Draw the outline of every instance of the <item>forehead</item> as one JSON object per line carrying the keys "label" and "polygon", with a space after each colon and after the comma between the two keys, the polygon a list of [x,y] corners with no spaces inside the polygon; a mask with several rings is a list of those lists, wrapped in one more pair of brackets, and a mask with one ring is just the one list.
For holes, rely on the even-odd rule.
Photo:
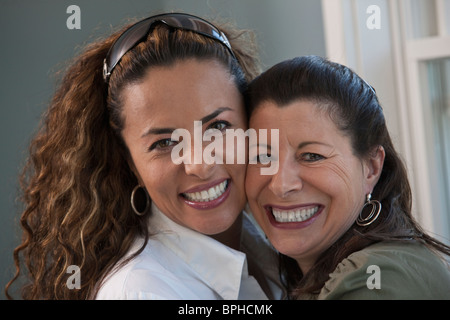
{"label": "forehead", "polygon": [[301,140],[336,140],[344,138],[344,134],[336,125],[332,120],[327,110],[323,108],[315,102],[304,100],[298,100],[284,106],[278,106],[275,102],[267,101],[260,104],[254,111],[250,118],[250,127],[257,129],[279,129],[280,137],[284,136],[296,141]]}
{"label": "forehead", "polygon": [[181,120],[196,117],[200,117],[212,110],[222,107],[227,107],[237,109],[243,109],[241,95],[238,90],[233,78],[223,65],[213,60],[204,61],[192,60],[179,61],[171,66],[150,68],[143,80],[125,87],[122,94],[123,112],[126,127],[128,122],[133,122],[145,119],[148,121],[161,121],[165,122],[177,118]]}
{"label": "forehead", "polygon": [[306,100],[298,100],[286,105],[281,106],[272,101],[266,101],[262,103],[255,109],[250,118],[250,122],[258,126],[264,125],[273,127],[276,126],[280,126],[279,129],[286,129],[290,126],[296,126],[300,129],[299,123],[301,123],[303,128],[305,126],[313,128],[317,127],[319,122],[327,122],[331,120],[327,113],[314,102]]}

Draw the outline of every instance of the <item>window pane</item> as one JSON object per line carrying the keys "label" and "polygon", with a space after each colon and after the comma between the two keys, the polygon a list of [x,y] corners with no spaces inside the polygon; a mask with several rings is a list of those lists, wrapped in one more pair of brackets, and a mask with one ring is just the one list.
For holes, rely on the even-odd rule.
{"label": "window pane", "polygon": [[450,35],[450,0],[444,0],[444,15],[443,15],[445,19],[446,31],[446,35]]}
{"label": "window pane", "polygon": [[420,38],[435,36],[438,34],[438,30],[436,18],[436,5],[434,0],[408,0],[409,10],[409,38],[415,39]]}
{"label": "window pane", "polygon": [[424,62],[422,65],[422,84],[424,101],[425,121],[427,132],[428,150],[423,151],[428,153],[431,167],[431,181],[434,208],[433,216],[436,220],[436,225],[443,230],[435,230],[440,234],[448,238],[450,234],[450,58],[446,58]]}

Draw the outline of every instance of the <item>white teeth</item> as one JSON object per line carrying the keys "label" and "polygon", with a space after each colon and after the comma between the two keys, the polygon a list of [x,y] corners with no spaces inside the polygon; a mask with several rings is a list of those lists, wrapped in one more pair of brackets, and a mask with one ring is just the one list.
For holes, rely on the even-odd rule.
{"label": "white teeth", "polygon": [[274,217],[277,222],[301,222],[306,220],[310,218],[316,213],[318,212],[319,208],[319,206],[315,206],[317,207],[312,207],[304,209],[283,210],[272,208],[272,213]]}
{"label": "white teeth", "polygon": [[187,193],[183,193],[183,194],[188,200],[198,202],[204,202],[211,201],[218,198],[219,197],[224,193],[226,189],[228,184],[228,180],[226,180],[221,183],[217,185],[206,190],[202,190],[201,192]]}

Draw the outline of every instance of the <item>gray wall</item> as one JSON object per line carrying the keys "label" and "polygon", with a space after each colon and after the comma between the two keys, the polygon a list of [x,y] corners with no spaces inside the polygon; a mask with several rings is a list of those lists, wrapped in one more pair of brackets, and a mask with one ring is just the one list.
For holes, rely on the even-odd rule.
{"label": "gray wall", "polygon": [[[48,103],[56,86],[55,72],[61,69],[81,50],[82,46],[111,31],[110,26],[117,26],[123,24],[127,18],[144,17],[150,14],[165,11],[182,11],[209,17],[231,18],[239,27],[252,29],[256,32],[261,50],[260,54],[262,63],[266,68],[282,60],[296,56],[310,54],[325,56],[325,49],[320,2],[316,0],[183,0],[112,0],[0,0],[0,144],[1,148],[0,167],[0,288],[4,287],[14,273],[12,251],[20,242],[21,231],[19,227],[20,205],[16,200],[18,193],[18,175],[27,155],[27,147],[31,137],[38,127],[41,115]],[[66,21],[70,15],[66,13],[67,6],[77,4],[81,10],[81,30],[69,30],[66,26]],[[2,289],[0,299],[5,299]]]}

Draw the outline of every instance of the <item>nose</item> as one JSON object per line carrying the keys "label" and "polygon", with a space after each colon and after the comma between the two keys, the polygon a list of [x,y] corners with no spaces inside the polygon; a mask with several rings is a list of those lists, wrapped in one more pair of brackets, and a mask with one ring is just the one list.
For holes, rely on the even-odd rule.
{"label": "nose", "polygon": [[279,158],[279,167],[277,172],[273,175],[269,184],[269,188],[274,194],[280,198],[286,198],[293,194],[302,190],[303,186],[303,182],[300,176],[300,165],[291,157],[286,157],[285,159]]}
{"label": "nose", "polygon": [[184,169],[186,174],[189,175],[193,175],[203,180],[206,180],[212,176],[212,175],[214,164],[207,164],[203,162],[200,164],[194,164],[196,163],[188,164],[184,164]]}
{"label": "nose", "polygon": [[[203,158],[203,149],[200,149],[191,148],[191,159],[190,163],[184,163],[184,169],[186,174],[191,176],[195,176],[203,180],[206,180],[212,176],[214,170],[215,165],[214,163],[210,164],[206,163]],[[198,153],[201,150],[202,153]],[[196,151],[197,155],[195,156]]]}

